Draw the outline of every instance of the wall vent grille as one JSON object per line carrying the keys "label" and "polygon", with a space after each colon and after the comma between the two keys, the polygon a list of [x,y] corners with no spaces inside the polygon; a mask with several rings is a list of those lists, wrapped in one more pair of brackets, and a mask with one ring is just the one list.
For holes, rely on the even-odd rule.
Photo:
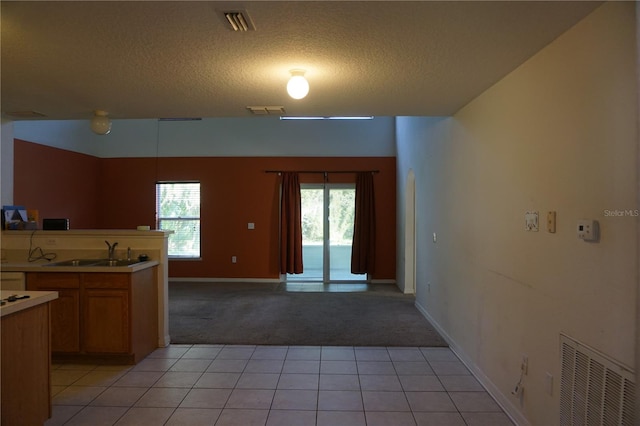
{"label": "wall vent grille", "polygon": [[634,426],[635,387],[634,372],[629,368],[592,348],[578,342],[570,337],[561,334],[560,338],[562,363],[561,368],[560,391],[560,423],[563,426],[575,425]]}

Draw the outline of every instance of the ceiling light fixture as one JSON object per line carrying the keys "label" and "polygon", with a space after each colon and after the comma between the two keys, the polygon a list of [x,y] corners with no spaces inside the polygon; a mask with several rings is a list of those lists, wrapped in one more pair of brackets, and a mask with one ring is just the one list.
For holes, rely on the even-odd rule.
{"label": "ceiling light fixture", "polygon": [[90,124],[91,130],[95,133],[99,135],[106,135],[110,133],[111,129],[112,123],[108,116],[108,112],[100,110],[94,110],[94,116],[91,120]]}
{"label": "ceiling light fixture", "polygon": [[294,99],[302,99],[308,94],[309,90],[309,85],[308,81],[304,78],[305,71],[300,69],[294,69],[290,70],[291,78],[287,84],[287,91],[289,95]]}

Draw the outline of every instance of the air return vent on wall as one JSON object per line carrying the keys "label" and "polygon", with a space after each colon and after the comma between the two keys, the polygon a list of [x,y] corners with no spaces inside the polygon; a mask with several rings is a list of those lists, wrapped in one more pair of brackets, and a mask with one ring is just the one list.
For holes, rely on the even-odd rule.
{"label": "air return vent on wall", "polygon": [[635,393],[634,372],[629,368],[601,353],[567,336],[561,334],[560,338],[562,363],[560,390],[560,422],[561,426],[574,425],[617,425],[630,426],[634,425],[634,413]]}

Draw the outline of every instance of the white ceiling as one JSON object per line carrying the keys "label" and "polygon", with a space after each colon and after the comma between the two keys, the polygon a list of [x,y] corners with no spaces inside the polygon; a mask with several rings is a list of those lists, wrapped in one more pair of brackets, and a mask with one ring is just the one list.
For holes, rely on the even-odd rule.
{"label": "white ceiling", "polygon": [[[198,1],[105,1],[34,1],[1,1],[1,113],[35,110],[50,119],[81,119],[90,117],[95,109],[107,110],[113,118],[210,117],[249,116],[248,105],[283,105],[288,115],[380,115],[451,115],[599,6],[600,2],[582,1],[465,1],[367,1],[212,2]],[[304,68],[311,88],[307,98],[295,101],[287,96],[285,87],[291,68]],[[219,11],[245,9],[256,26],[256,31],[241,33],[230,31]]]}

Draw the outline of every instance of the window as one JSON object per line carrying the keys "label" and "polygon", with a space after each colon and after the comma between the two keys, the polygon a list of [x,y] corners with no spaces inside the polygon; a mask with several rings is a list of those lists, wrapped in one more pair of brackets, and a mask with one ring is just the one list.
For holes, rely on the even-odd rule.
{"label": "window", "polygon": [[175,231],[168,237],[168,257],[173,258],[200,258],[200,253],[200,182],[162,182],[156,184],[157,222],[157,229]]}

